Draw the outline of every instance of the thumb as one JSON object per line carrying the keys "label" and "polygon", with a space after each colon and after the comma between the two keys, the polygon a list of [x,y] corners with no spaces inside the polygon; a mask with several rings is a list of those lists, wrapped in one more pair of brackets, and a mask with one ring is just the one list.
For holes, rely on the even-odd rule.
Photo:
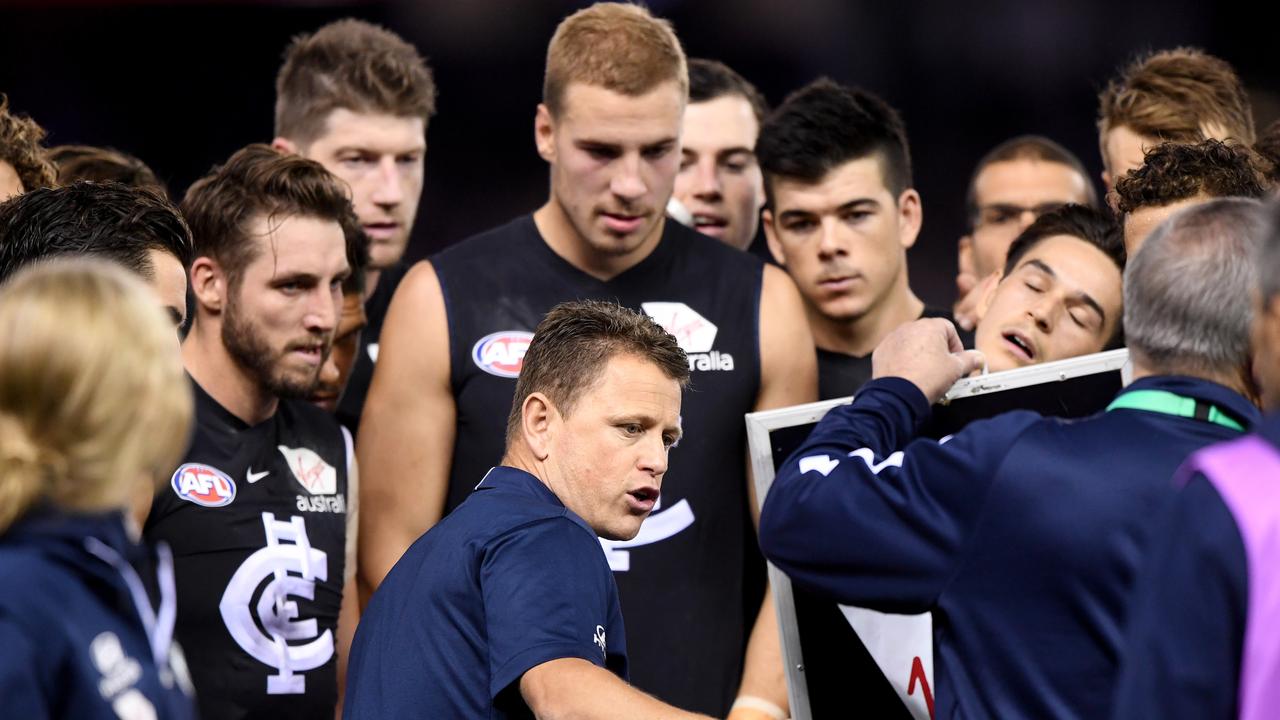
{"label": "thumb", "polygon": [[975,350],[965,350],[960,352],[952,353],[952,357],[955,358],[957,366],[960,371],[960,377],[966,377],[975,371],[986,367],[986,360],[985,356],[981,351]]}

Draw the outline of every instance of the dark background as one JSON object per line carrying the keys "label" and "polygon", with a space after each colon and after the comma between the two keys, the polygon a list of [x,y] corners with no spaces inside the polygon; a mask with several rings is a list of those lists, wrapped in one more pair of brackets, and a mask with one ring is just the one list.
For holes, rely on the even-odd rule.
{"label": "dark background", "polygon": [[[537,206],[546,198],[546,168],[533,149],[531,121],[540,95],[545,46],[561,17],[588,3],[565,0],[408,0],[357,3],[19,2],[0,0],[0,92],[8,93],[12,109],[29,114],[49,130],[48,144],[81,143],[112,146],[138,155],[155,169],[178,199],[188,184],[245,143],[271,140],[274,77],[288,39],[338,17],[355,16],[386,25],[417,45],[433,67],[439,88],[439,112],[429,125],[426,188],[408,256],[413,260]],[[1280,68],[1272,25],[1242,2],[1165,1],[1086,3],[1061,0],[847,2],[839,0],[652,0],[653,11],[673,21],[689,55],[722,59],[758,85],[772,104],[819,74],[876,91],[901,110],[911,138],[916,184],[924,199],[925,225],[910,260],[914,288],[930,304],[948,304],[953,296],[954,242],[965,230],[963,195],[973,165],[990,146],[1027,131],[1049,135],[1077,153],[1096,179],[1101,170],[1094,122],[1097,92],[1117,68],[1142,51],[1189,43],[1232,62],[1253,92],[1258,127],[1280,115]]]}

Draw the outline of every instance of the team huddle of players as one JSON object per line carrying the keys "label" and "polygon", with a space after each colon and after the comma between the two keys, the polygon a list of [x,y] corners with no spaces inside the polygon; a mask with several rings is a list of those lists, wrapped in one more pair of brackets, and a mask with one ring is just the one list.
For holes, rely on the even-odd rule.
{"label": "team huddle of players", "polygon": [[[6,358],[0,379],[0,634],[12,640],[0,661],[0,703],[24,717],[188,717],[193,695],[203,718],[328,717],[346,701],[346,716],[518,717],[610,698],[600,717],[676,717],[674,707],[742,719],[787,716],[777,623],[754,530],[759,515],[746,464],[744,413],[855,394],[873,376],[872,351],[896,329],[921,318],[951,318],[992,372],[1123,347],[1126,261],[1167,217],[1221,197],[1265,198],[1277,182],[1280,123],[1258,137],[1243,87],[1227,63],[1191,48],[1153,52],[1123,69],[1101,92],[1098,125],[1106,194],[1101,202],[1078,157],[1048,138],[1028,135],[999,144],[976,165],[966,195],[970,229],[959,242],[958,299],[952,309],[928,308],[911,290],[905,258],[923,223],[905,127],[896,110],[868,91],[816,79],[770,110],[752,84],[718,61],[686,58],[671,25],[637,6],[600,2],[563,20],[550,42],[534,141],[551,170],[549,200],[538,209],[409,267],[401,261],[417,214],[436,85],[419,52],[387,29],[347,19],[293,39],[278,75],[274,141],[246,146],[191,186],[176,207],[143,162],[111,149],[39,146],[40,127],[0,106],[0,243],[0,330],[8,352],[38,356],[40,317],[83,296],[85,332],[106,322],[150,338],[153,326],[134,328],[139,280],[91,262],[37,262],[87,254],[124,266],[145,284],[182,343],[137,346],[168,357],[84,366],[103,388],[48,386],[70,409],[36,417],[38,373],[72,373],[49,357],[22,377]],[[534,427],[522,368],[544,316],[563,301],[606,301],[644,313],[676,340],[688,370],[653,381],[675,383],[679,433],[662,433],[660,486],[626,490],[639,526],[615,533],[533,468],[545,460]],[[573,641],[553,627],[569,607],[522,595],[544,573],[572,592],[575,575],[552,556],[513,564],[501,547],[542,540],[518,533],[474,555],[475,602],[432,609],[424,623],[378,590],[402,558],[424,557],[418,585],[400,576],[395,598],[447,586],[416,541],[483,488],[569,506],[597,536],[614,584],[593,601],[622,611]],[[23,586],[32,558],[70,555],[65,573],[110,587],[116,612],[86,612],[67,585]],[[603,666],[632,685],[565,670],[580,691],[563,700],[532,674],[535,645]],[[92,403],[141,405],[144,453],[122,435],[99,438]],[[486,477],[506,457],[523,457],[556,498],[523,486],[527,476]],[[585,302],[564,327],[594,316],[602,327],[639,322]],[[44,622],[75,625],[60,650],[37,649]],[[404,638],[445,648],[436,659],[388,655]],[[148,389],[160,375],[183,399],[164,403]],[[133,464],[102,471],[102,448],[115,448]],[[366,607],[374,618],[346,669]],[[574,382],[549,370],[548,398]],[[490,562],[509,576],[496,599]],[[513,616],[475,618],[487,608],[510,608]],[[606,474],[604,453],[579,460]],[[623,336],[582,352],[610,353]],[[78,415],[77,433],[50,430]],[[569,367],[549,344],[548,367]]]}

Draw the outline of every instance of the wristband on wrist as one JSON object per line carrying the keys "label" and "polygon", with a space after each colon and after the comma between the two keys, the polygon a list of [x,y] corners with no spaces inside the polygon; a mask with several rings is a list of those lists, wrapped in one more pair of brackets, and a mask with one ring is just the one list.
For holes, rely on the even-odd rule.
{"label": "wristband on wrist", "polygon": [[789,714],[783,708],[763,698],[752,696],[738,696],[729,710],[731,715],[738,709],[753,711],[753,715],[758,714],[759,717],[771,720],[787,720]]}

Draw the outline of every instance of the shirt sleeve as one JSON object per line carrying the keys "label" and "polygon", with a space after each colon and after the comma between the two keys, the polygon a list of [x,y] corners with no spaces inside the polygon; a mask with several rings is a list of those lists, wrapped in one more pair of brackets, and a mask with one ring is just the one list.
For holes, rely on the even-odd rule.
{"label": "shirt sleeve", "polygon": [[37,720],[50,717],[51,710],[41,692],[42,684],[37,674],[37,663],[34,647],[24,631],[9,618],[0,615],[0,682],[0,705],[7,717],[31,718]]}
{"label": "shirt sleeve", "polygon": [[580,658],[605,667],[606,628],[610,627],[611,607],[617,604],[616,590],[598,539],[563,515],[524,526],[497,539],[486,550],[481,569],[481,583],[490,656],[490,692],[494,699],[532,667],[559,658]]}
{"label": "shirt sleeve", "polygon": [[765,556],[803,587],[843,603],[894,613],[921,613],[932,608],[942,590],[958,568],[967,536],[977,521],[990,486],[1012,443],[1040,416],[1027,412],[1016,412],[971,424],[964,431],[942,442],[913,438],[930,412],[928,401],[914,385],[901,378],[880,378],[865,385],[852,404],[831,410],[780,470],[767,495],[760,522],[760,541]]}
{"label": "shirt sleeve", "polygon": [[1229,509],[1211,482],[1197,474],[1170,505],[1151,540],[1136,583],[1121,660],[1114,718],[1156,717],[1169,719],[1224,720],[1236,718],[1240,668],[1247,609],[1247,563],[1243,541]]}

